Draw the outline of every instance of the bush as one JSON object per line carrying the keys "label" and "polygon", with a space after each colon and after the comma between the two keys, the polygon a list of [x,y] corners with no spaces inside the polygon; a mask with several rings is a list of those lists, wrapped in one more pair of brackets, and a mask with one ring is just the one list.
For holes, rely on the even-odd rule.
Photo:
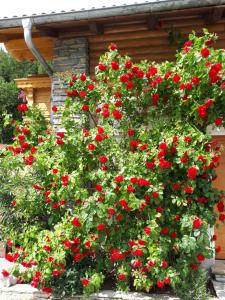
{"label": "bush", "polygon": [[200,269],[195,272],[196,273],[191,273],[187,274],[187,277],[183,278],[182,279],[182,283],[176,286],[175,291],[178,296],[183,300],[206,300],[210,299],[210,295],[208,291],[207,290],[207,273],[201,269]]}
{"label": "bush", "polygon": [[[120,56],[115,44],[111,44],[108,52],[102,56],[96,70],[97,81],[93,81],[84,74],[73,75],[69,81],[68,96],[63,107],[52,107],[53,113],[62,115],[62,129],[54,130],[41,125],[39,113],[21,103],[18,108],[25,116],[25,124],[16,125],[15,143],[5,151],[0,168],[3,174],[6,168],[10,171],[8,182],[12,184],[9,189],[13,196],[9,211],[19,217],[12,225],[3,224],[3,231],[11,250],[6,259],[25,265],[27,271],[20,275],[16,268],[14,273],[21,276],[21,280],[28,282],[46,292],[58,291],[63,284],[66,295],[80,293],[81,289],[88,294],[100,289],[107,278],[113,278],[119,290],[135,289],[148,292],[156,286],[160,289],[170,285],[175,290],[183,284],[183,278],[196,278],[201,261],[213,256],[214,250],[212,242],[216,236],[209,236],[208,227],[214,225],[217,215],[213,209],[217,203],[220,220],[224,220],[224,194],[211,186],[215,177],[215,168],[219,165],[220,149],[206,133],[206,126],[214,122],[218,126],[224,125],[225,112],[224,91],[224,59],[223,50],[213,50],[215,36],[206,32],[202,38],[192,34],[174,63],[165,62],[159,65],[145,61],[134,65],[129,57]],[[71,283],[72,275],[75,281]]]}

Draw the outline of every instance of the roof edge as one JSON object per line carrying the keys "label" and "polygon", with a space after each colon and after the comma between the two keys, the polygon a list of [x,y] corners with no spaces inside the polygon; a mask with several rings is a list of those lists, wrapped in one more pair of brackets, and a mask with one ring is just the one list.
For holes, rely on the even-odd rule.
{"label": "roof edge", "polygon": [[70,21],[83,20],[85,19],[90,20],[108,17],[122,16],[141,13],[166,11],[182,9],[188,8],[192,8],[212,6],[216,6],[225,4],[225,0],[164,0],[166,1],[161,1],[135,4],[118,6],[107,7],[85,10],[74,11],[55,13],[27,16],[0,19],[0,28],[5,28],[22,27],[22,19],[27,18],[32,18],[34,25],[48,24],[54,22]]}

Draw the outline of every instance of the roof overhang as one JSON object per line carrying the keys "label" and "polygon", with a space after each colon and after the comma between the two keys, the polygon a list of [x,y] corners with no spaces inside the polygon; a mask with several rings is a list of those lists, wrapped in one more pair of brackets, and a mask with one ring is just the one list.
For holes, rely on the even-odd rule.
{"label": "roof overhang", "polygon": [[[50,23],[74,21],[85,20],[91,20],[110,17],[119,16],[125,16],[133,14],[150,13],[155,13],[165,11],[177,10],[181,9],[203,7],[213,6],[217,6],[225,4],[225,0],[164,0],[162,1],[156,1],[152,2],[129,5],[118,6],[112,7],[105,7],[101,8],[84,10],[55,13],[29,16],[32,17],[33,24],[36,25],[50,24]],[[0,28],[22,27],[22,19],[28,16],[23,16],[21,17],[17,17],[0,19]]]}

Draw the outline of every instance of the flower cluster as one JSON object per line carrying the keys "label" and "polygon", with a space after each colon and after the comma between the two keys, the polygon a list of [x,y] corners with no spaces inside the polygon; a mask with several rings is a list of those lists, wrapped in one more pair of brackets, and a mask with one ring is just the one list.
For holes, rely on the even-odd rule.
{"label": "flower cluster", "polygon": [[[136,64],[128,57],[120,56],[115,44],[111,44],[107,53],[102,56],[96,70],[97,81],[92,80],[84,74],[74,75],[69,79],[66,103],[63,107],[52,106],[52,113],[62,115],[62,130],[55,130],[35,126],[26,119],[33,111],[24,106],[17,107],[26,117],[23,124],[17,125],[14,144],[8,147],[5,157],[9,162],[8,167],[12,169],[12,180],[17,180],[18,189],[12,191],[15,200],[10,205],[11,210],[27,225],[7,232],[11,251],[5,258],[27,267],[27,272],[21,274],[21,280],[26,281],[48,293],[52,292],[55,281],[66,273],[71,261],[79,271],[83,267],[79,280],[81,288],[87,293],[100,289],[105,279],[110,277],[116,281],[118,289],[128,290],[130,283],[138,290],[150,291],[154,287],[163,288],[170,285],[174,288],[190,272],[196,272],[202,262],[213,255],[215,235],[208,238],[208,226],[214,226],[217,214],[213,208],[217,205],[219,220],[225,221],[224,194],[211,186],[216,177],[215,170],[219,164],[220,148],[206,133],[206,127],[214,122],[217,127],[223,125],[225,116],[224,89],[224,76],[221,50],[214,50],[209,40],[214,41],[214,36],[206,32],[204,36],[199,38],[192,35],[179,54],[176,62],[158,65],[147,62]],[[79,122],[73,115],[80,115]]]}

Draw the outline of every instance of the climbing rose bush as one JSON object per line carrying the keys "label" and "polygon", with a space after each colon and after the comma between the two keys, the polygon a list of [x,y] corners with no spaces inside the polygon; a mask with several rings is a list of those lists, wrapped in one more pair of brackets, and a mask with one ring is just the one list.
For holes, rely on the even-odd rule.
{"label": "climbing rose bush", "polygon": [[[21,281],[28,282],[48,293],[53,292],[55,284],[64,278],[69,270],[76,271],[76,292],[91,293],[102,288],[107,280],[115,281],[118,290],[136,289],[149,292],[155,287],[162,288],[169,286],[176,289],[187,275],[196,271],[204,260],[213,256],[215,236],[208,231],[214,225],[217,217],[224,222],[224,193],[213,188],[212,183],[216,178],[215,169],[219,165],[220,147],[206,132],[207,125],[223,126],[225,114],[224,90],[225,86],[224,66],[225,62],[224,50],[213,48],[216,36],[205,31],[201,38],[192,33],[174,62],[155,63],[146,61],[136,64],[129,57],[120,55],[115,44],[109,45],[109,51],[102,56],[96,69],[94,80],[84,74],[73,74],[68,83],[67,98],[63,106],[52,105],[53,116],[62,120],[61,126],[56,129],[41,126],[34,110],[23,103],[18,108],[24,116],[24,122],[15,126],[15,141],[4,153],[0,168],[6,167],[12,171],[7,184],[11,184],[11,196],[8,209],[15,218],[13,224],[3,223],[2,228],[10,250],[6,258],[17,263],[14,272]],[[27,268],[24,273],[19,273],[19,264]]]}

